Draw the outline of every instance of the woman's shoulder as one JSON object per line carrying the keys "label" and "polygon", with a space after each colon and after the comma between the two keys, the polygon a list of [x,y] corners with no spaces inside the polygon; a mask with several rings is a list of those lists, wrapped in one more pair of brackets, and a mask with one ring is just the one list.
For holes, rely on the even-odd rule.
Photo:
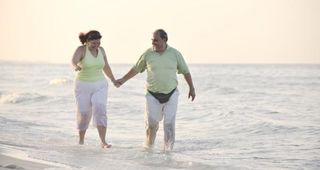
{"label": "woman's shoulder", "polygon": [[84,45],[80,46],[78,46],[75,52],[76,57],[77,56],[80,56],[81,59],[80,60],[84,57],[85,53],[86,46]]}
{"label": "woman's shoulder", "polygon": [[105,58],[106,57],[106,53],[103,47],[100,46],[99,48],[99,52],[100,50]]}
{"label": "woman's shoulder", "polygon": [[86,46],[84,45],[80,46],[78,46],[77,49],[77,51],[83,52],[85,50]]}
{"label": "woman's shoulder", "polygon": [[104,48],[100,46],[99,49],[104,52],[105,52],[105,49]]}

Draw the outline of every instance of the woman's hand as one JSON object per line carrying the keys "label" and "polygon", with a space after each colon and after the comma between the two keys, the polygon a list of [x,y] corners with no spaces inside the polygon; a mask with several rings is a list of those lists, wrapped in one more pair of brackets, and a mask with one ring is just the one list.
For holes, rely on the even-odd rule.
{"label": "woman's hand", "polygon": [[113,81],[113,84],[118,88],[123,84],[123,80],[122,79],[118,79],[118,80]]}
{"label": "woman's hand", "polygon": [[80,71],[81,69],[81,67],[77,65],[75,67],[75,71]]}

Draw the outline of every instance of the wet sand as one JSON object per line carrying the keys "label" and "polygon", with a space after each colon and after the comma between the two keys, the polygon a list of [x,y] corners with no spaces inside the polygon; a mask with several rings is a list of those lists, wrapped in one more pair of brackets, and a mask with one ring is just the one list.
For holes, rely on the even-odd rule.
{"label": "wet sand", "polygon": [[21,170],[41,170],[54,168],[54,166],[46,164],[33,161],[20,159],[18,158],[13,157],[0,154],[0,170],[8,170],[12,169]]}

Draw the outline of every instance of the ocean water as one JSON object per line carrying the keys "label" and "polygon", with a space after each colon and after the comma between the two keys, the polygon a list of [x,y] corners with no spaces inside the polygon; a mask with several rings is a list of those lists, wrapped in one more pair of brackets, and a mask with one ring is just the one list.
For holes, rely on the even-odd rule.
{"label": "ocean water", "polygon": [[[194,103],[187,99],[188,88],[183,76],[179,75],[179,87],[180,92],[176,126],[176,141],[173,152],[168,153],[162,152],[163,140],[163,129],[161,125],[159,129],[154,150],[150,151],[143,150],[144,130],[144,115],[145,73],[138,75],[119,88],[115,87],[109,82],[108,111],[108,124],[107,141],[114,146],[109,149],[100,149],[97,131],[92,125],[87,131],[86,144],[82,146],[77,145],[77,138],[75,106],[73,94],[74,73],[68,64],[39,64],[0,62],[0,154],[25,155],[32,159],[49,162],[58,165],[58,169],[78,169],[82,170],[97,169],[144,169],[148,170],[167,169],[236,170],[259,169],[320,169],[320,65],[190,65],[197,95]],[[115,64],[111,66],[116,77],[123,76],[132,66]]]}

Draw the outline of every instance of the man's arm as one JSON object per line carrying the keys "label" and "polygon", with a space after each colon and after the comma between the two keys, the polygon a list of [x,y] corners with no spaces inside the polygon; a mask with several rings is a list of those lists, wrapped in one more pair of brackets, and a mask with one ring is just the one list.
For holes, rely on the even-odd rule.
{"label": "man's arm", "polygon": [[139,72],[134,69],[134,68],[130,68],[132,69],[125,75],[120,79],[119,79],[116,81],[122,85],[123,84],[130,79],[139,73]]}
{"label": "man's arm", "polygon": [[192,78],[190,73],[186,73],[185,75],[184,73],[184,77],[189,87],[189,91],[188,98],[192,97],[191,98],[192,102],[194,100],[196,95],[195,93],[195,89],[193,83]]}

